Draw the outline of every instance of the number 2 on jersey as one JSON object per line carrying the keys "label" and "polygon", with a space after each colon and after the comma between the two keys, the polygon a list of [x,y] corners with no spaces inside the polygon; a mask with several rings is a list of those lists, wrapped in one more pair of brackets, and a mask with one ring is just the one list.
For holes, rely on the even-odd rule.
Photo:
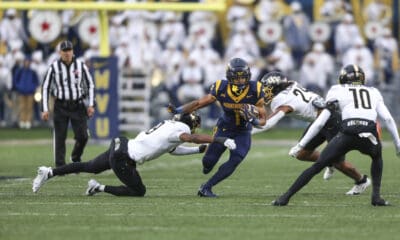
{"label": "number 2 on jersey", "polygon": [[307,94],[307,90],[303,88],[296,87],[293,91],[293,94],[297,96],[299,96],[300,95],[303,101],[307,103],[309,103],[312,97],[310,96],[306,96],[310,94]]}
{"label": "number 2 on jersey", "polygon": [[160,127],[166,122],[164,121],[161,122],[152,128],[145,132],[146,134],[150,134],[156,130]]}

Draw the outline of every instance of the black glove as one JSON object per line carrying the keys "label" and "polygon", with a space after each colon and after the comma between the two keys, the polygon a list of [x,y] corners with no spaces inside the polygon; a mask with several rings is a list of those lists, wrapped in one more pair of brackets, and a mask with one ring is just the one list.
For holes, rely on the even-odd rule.
{"label": "black glove", "polygon": [[170,103],[169,103],[167,107],[167,111],[170,113],[175,114],[177,113],[176,106]]}
{"label": "black glove", "polygon": [[199,146],[199,153],[204,153],[206,150],[208,146],[207,144],[203,144]]}

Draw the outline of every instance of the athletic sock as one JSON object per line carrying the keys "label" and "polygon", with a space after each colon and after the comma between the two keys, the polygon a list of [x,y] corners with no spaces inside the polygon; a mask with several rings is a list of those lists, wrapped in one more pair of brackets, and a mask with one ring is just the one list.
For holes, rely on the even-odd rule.
{"label": "athletic sock", "polygon": [[367,182],[367,175],[363,175],[362,179],[356,182],[356,186],[357,185],[363,184]]}

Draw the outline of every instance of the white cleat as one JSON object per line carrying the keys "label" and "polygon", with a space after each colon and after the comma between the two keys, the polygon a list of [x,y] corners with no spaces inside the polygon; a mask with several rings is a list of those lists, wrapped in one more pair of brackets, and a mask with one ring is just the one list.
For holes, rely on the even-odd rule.
{"label": "white cleat", "polygon": [[365,191],[367,188],[367,187],[371,185],[371,181],[368,177],[365,183],[363,183],[354,185],[352,189],[351,189],[345,194],[348,195],[358,195]]}
{"label": "white cleat", "polygon": [[335,171],[334,167],[326,167],[326,169],[323,175],[323,179],[326,180],[328,180],[333,177],[334,171]]}
{"label": "white cleat", "polygon": [[38,173],[36,177],[33,181],[33,184],[32,189],[34,193],[38,192],[40,188],[48,179],[49,172],[51,171],[51,168],[49,167],[42,166],[38,168]]}
{"label": "white cleat", "polygon": [[88,182],[88,187],[86,191],[86,195],[88,196],[92,196],[99,192],[100,192],[99,187],[100,187],[100,183],[99,183],[95,180],[94,179],[90,179]]}

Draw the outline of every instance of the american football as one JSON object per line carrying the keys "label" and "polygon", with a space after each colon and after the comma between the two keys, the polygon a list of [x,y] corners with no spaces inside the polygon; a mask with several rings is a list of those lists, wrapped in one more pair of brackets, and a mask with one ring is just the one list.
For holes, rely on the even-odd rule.
{"label": "american football", "polygon": [[240,111],[241,116],[245,119],[248,120],[259,117],[259,113],[258,109],[255,105],[249,104],[243,104]]}

